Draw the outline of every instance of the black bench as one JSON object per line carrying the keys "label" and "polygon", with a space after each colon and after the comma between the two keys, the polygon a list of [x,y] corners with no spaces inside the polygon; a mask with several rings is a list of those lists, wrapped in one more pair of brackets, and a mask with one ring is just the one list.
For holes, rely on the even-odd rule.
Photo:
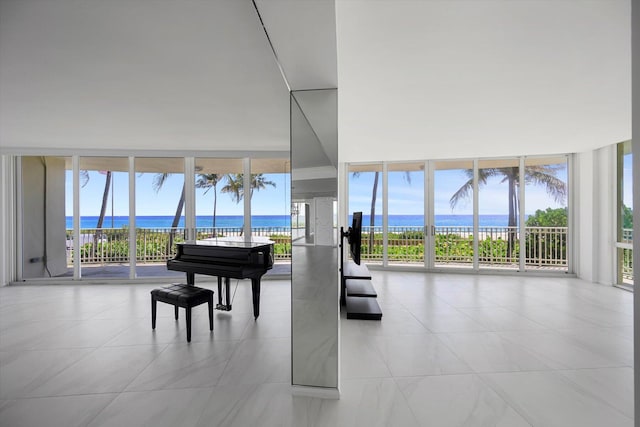
{"label": "black bench", "polygon": [[208,303],[209,319],[210,330],[213,330],[213,291],[191,285],[181,284],[172,284],[151,291],[152,315],[152,329],[155,329],[156,321],[156,306],[158,301],[174,305],[175,309],[175,319],[178,320],[178,308],[183,307],[186,311],[187,335],[187,341],[191,342],[191,308],[206,302]]}

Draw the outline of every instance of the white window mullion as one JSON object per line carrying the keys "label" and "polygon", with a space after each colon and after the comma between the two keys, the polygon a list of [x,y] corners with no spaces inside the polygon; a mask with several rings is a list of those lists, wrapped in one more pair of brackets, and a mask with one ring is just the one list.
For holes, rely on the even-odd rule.
{"label": "white window mullion", "polygon": [[382,234],[383,242],[383,258],[382,262],[384,267],[388,266],[388,198],[388,166],[387,162],[383,162],[382,169],[382,216],[383,236]]}
{"label": "white window mullion", "polygon": [[423,243],[425,249],[424,266],[429,269],[434,268],[435,262],[435,232],[434,197],[434,179],[433,162],[429,161],[425,161],[424,168],[424,210],[423,208],[425,222],[424,225],[424,239]]}
{"label": "white window mullion", "polygon": [[129,240],[129,261],[130,265],[129,274],[129,279],[135,279],[136,275],[136,256],[137,250],[136,227],[136,216],[135,201],[136,197],[135,190],[135,157],[129,155],[128,159],[129,165]]}
{"label": "white window mullion", "polygon": [[184,161],[184,177],[185,199],[185,224],[184,222],[185,230],[185,239],[193,241],[197,238],[195,212],[195,157],[187,157]]}
{"label": "white window mullion", "polygon": [[244,203],[244,227],[243,231],[245,238],[245,242],[250,242],[252,238],[251,223],[251,158],[243,158],[243,181]]}
{"label": "white window mullion", "polygon": [[81,279],[81,255],[80,257],[81,245],[80,228],[81,224],[80,209],[80,175],[79,156],[75,154],[72,158],[73,192],[73,251],[74,255],[73,270],[73,275],[74,279]]}
{"label": "white window mullion", "polygon": [[526,238],[525,231],[526,233],[525,220],[525,175],[526,171],[525,166],[525,158],[520,156],[519,167],[519,207],[518,205],[519,213],[519,271],[525,271],[526,246]]}
{"label": "white window mullion", "polygon": [[473,254],[474,252],[473,261],[473,269],[478,272],[479,266],[479,194],[479,177],[478,160],[474,158],[473,163]]}

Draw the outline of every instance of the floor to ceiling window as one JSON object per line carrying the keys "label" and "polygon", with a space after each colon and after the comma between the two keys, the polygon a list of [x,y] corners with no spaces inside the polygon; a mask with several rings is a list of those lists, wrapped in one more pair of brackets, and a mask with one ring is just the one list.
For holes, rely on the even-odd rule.
{"label": "floor to ceiling window", "polygon": [[[184,240],[184,215],[185,193],[184,159],[176,157],[137,157],[135,161],[135,211],[136,275],[140,277],[157,275],[157,267],[165,264],[168,259],[174,256],[176,243]],[[166,271],[167,276],[179,273]]]}
{"label": "floor to ceiling window", "polygon": [[425,206],[424,199],[425,162],[418,162],[414,163],[389,163],[387,167],[388,210],[388,264],[415,264],[424,265],[425,259]]}
{"label": "floor to ceiling window", "polygon": [[224,237],[228,238],[241,236],[244,223],[243,183],[243,160],[238,158],[195,158],[195,192],[196,238],[201,239]]}
{"label": "floor to ceiling window", "polygon": [[626,286],[633,286],[633,196],[632,162],[633,158],[631,141],[626,141],[617,145],[617,228],[616,250],[617,254],[617,283]]}
{"label": "floor to ceiling window", "polygon": [[396,265],[403,264],[423,265],[427,268],[482,269],[506,269],[514,271],[537,270],[569,271],[568,212],[568,155],[551,157],[529,157],[469,160],[442,160],[410,163],[348,164],[349,184],[349,212],[363,211],[363,260],[370,264]]}
{"label": "floor to ceiling window", "polygon": [[478,197],[479,201],[478,258],[480,268],[501,268],[518,269],[520,249],[519,240],[519,191],[520,175],[518,159],[498,159],[494,160],[479,160],[478,165]]}
{"label": "floor to ceiling window", "polygon": [[525,270],[567,270],[569,257],[568,232],[568,166],[567,156],[525,158],[525,231],[524,257]]}
{"label": "floor to ceiling window", "polygon": [[383,255],[382,198],[382,164],[355,164],[349,165],[349,175],[348,180],[349,196],[348,213],[363,212],[361,258],[365,263],[374,264],[383,264]]}
{"label": "floor to ceiling window", "polygon": [[474,212],[473,194],[474,190],[473,179],[473,161],[469,160],[459,161],[434,161],[434,195],[433,199],[434,223],[431,229],[434,240],[431,246],[433,257],[434,266],[452,268],[472,268],[474,264]]}
{"label": "floor to ceiling window", "polygon": [[281,158],[279,159],[251,159],[251,214],[252,236],[254,240],[269,240],[274,242],[274,254],[276,260],[291,260],[291,201],[290,158]]}
{"label": "floor to ceiling window", "polygon": [[[91,277],[129,277],[129,246],[122,242],[127,242],[130,222],[129,209],[129,163],[127,157],[79,157],[79,171],[80,189],[79,193],[80,207],[80,250],[78,256],[82,276]],[[116,264],[120,268],[113,268]]]}
{"label": "floor to ceiling window", "polygon": [[[18,203],[20,211],[18,227],[20,235],[17,251],[20,278],[25,280],[56,277],[72,279],[119,278],[183,275],[166,269],[166,261],[175,256],[177,244],[189,238],[200,239],[218,237],[245,239],[249,236],[276,240],[276,260],[288,262],[290,258],[290,175],[288,158],[262,159],[214,158],[86,156],[21,156],[18,163],[20,189]],[[251,174],[247,201],[244,193],[245,175],[252,167],[256,172]],[[252,202],[254,207],[252,216],[247,217],[245,213]],[[185,181],[185,171],[190,171],[193,180]]]}

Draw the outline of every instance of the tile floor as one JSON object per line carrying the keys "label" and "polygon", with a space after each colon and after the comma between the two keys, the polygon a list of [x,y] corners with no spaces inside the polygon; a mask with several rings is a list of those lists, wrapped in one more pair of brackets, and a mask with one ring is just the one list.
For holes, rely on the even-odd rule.
{"label": "tile floor", "polygon": [[518,426],[633,426],[633,318],[632,293],[575,279],[384,272],[372,272],[384,315],[382,322],[341,320],[341,400],[326,400],[290,395],[290,282],[283,280],[263,281],[261,315],[257,322],[252,320],[249,282],[239,282],[232,312],[215,312],[214,333],[209,332],[205,305],[194,309],[193,342],[186,344],[183,310],[177,323],[173,320],[173,306],[159,304],[157,330],[150,330],[150,285],[71,285],[0,287],[0,427],[138,426]]}

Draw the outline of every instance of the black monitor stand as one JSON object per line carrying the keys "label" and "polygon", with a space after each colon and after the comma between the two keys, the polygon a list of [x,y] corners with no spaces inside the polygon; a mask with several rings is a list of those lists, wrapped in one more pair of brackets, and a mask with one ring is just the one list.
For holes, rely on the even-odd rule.
{"label": "black monitor stand", "polygon": [[347,318],[348,319],[380,320],[382,316],[382,312],[376,299],[377,294],[371,282],[371,275],[366,265],[362,264],[358,265],[353,262],[345,262],[344,251],[344,239],[350,237],[350,230],[345,232],[342,226],[340,232],[341,236],[340,241],[340,276],[341,288],[340,299],[341,305],[346,306]]}

